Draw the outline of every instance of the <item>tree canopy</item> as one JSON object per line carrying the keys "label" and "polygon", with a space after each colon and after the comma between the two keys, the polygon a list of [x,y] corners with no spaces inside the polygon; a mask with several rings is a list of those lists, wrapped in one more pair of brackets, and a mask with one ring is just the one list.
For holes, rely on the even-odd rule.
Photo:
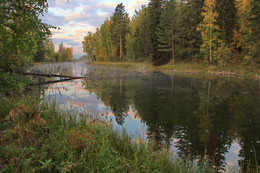
{"label": "tree canopy", "polygon": [[[96,33],[92,33],[96,37],[89,43],[83,41],[83,47],[94,45],[96,59],[90,58],[93,61],[149,61],[155,65],[161,65],[169,62],[186,61],[193,61],[213,63],[217,65],[224,65],[228,63],[259,63],[259,46],[260,42],[259,29],[259,3],[255,0],[229,0],[225,1],[217,0],[183,0],[179,1],[175,0],[150,0],[147,6],[143,5],[141,9],[136,11],[129,21],[129,19],[123,4],[118,4],[112,16],[103,23]],[[87,53],[90,57],[93,55]]]}

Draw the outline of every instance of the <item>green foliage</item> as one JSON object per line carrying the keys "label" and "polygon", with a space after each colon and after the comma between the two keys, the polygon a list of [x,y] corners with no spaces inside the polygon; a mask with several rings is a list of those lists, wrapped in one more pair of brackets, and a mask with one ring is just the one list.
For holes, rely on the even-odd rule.
{"label": "green foliage", "polygon": [[113,45],[110,30],[110,26],[111,22],[107,19],[102,25],[100,28],[100,36],[99,41],[100,39],[100,45],[98,51],[99,49],[97,60],[100,56],[101,57],[105,59],[108,59],[113,56]]}
{"label": "green foliage", "polygon": [[[92,42],[82,44],[86,47],[95,42],[95,53],[97,61],[119,61],[118,57],[122,57],[126,55],[123,60],[134,62],[150,61],[155,65],[161,65],[167,63],[171,59],[173,64],[173,59],[191,61],[207,62],[219,64],[246,62],[259,62],[259,17],[259,3],[255,0],[229,0],[225,1],[217,0],[199,0],[179,1],[171,0],[167,1],[163,0],[150,0],[147,7],[143,5],[140,10],[136,10],[135,15],[131,18],[128,29],[128,21],[122,3],[118,5],[115,12],[111,18],[106,20],[94,35]],[[124,29],[121,36],[120,31],[121,25]],[[219,51],[225,47],[225,53]]]}
{"label": "green foliage", "polygon": [[165,9],[162,14],[161,17],[159,26],[157,28],[158,42],[159,40],[158,51],[159,51],[167,53],[170,52],[171,54],[171,62],[174,63],[175,57],[175,45],[177,37],[178,29],[178,24],[179,26],[178,19],[178,14],[176,9],[177,7],[177,1],[173,0],[170,0],[166,5]]}
{"label": "green foliage", "polygon": [[165,63],[165,57],[162,52],[159,52],[158,49],[159,42],[157,32],[157,27],[159,26],[160,22],[160,18],[162,13],[165,6],[165,1],[163,0],[151,0],[148,5],[148,21],[149,35],[149,39],[151,46],[150,52],[152,57],[152,61],[154,65],[160,65]]}
{"label": "green foliage", "polygon": [[86,54],[87,53],[89,61],[96,61],[96,50],[98,46],[98,44],[97,33],[88,32],[88,35],[84,37],[84,41],[82,42],[83,46],[83,50]]}
{"label": "green foliage", "polygon": [[148,9],[146,6],[142,6],[141,10],[135,12],[135,15],[131,18],[130,27],[130,33],[126,36],[126,40],[127,44],[126,45],[126,49],[128,60],[133,61],[140,61],[149,60],[151,59],[150,54],[151,44],[149,40],[149,33],[148,14]]}
{"label": "green foliage", "polygon": [[31,81],[27,78],[21,75],[18,75],[10,73],[5,73],[0,71],[0,95],[3,94],[5,94],[20,91],[24,90],[24,87],[30,83]]}
{"label": "green foliage", "polygon": [[178,41],[176,45],[176,58],[180,59],[181,60],[187,60],[192,61],[197,60],[201,60],[200,49],[201,43],[202,45],[202,40],[200,32],[196,29],[199,24],[201,23],[202,19],[201,13],[204,1],[205,0],[192,0],[187,2],[185,1],[181,3],[180,4],[179,10],[180,16],[179,24],[178,37]]}
{"label": "green foliage", "polygon": [[215,55],[216,53],[215,59],[216,57],[216,62],[222,66],[224,66],[228,63],[230,63],[232,59],[235,59],[231,57],[234,56],[230,47],[228,47],[223,41],[221,44],[220,42],[220,47],[217,49]]}
{"label": "green foliage", "polygon": [[50,36],[50,26],[41,22],[39,16],[43,15],[47,11],[48,5],[47,0],[27,0],[23,1],[11,0],[13,1],[5,0],[1,0],[0,3],[0,58],[1,64],[0,68],[6,70],[4,71],[9,71],[14,68],[23,65],[31,60],[32,56],[37,52],[38,47],[37,43],[46,37]]}
{"label": "green foliage", "polygon": [[54,44],[50,39],[43,39],[45,40],[40,40],[38,43],[38,49],[33,58],[33,61],[36,62],[52,62],[56,61],[56,54]]}
{"label": "green foliage", "polygon": [[217,18],[217,24],[221,33],[220,38],[222,40],[229,46],[230,46],[232,41],[233,35],[234,30],[237,29],[237,10],[235,4],[235,0],[226,0],[224,1],[220,0],[216,0],[216,10],[219,15]]}

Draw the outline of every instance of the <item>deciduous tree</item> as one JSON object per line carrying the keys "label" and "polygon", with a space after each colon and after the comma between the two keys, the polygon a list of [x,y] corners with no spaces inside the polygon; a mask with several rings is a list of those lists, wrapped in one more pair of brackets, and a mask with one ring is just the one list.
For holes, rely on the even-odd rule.
{"label": "deciduous tree", "polygon": [[203,42],[201,46],[201,51],[204,55],[205,60],[211,63],[213,62],[214,55],[214,51],[216,51],[218,46],[218,35],[219,27],[217,24],[217,20],[218,14],[216,11],[216,1],[214,0],[205,0],[203,8],[203,12],[201,14],[203,18],[203,21],[199,24],[198,29],[201,33],[202,38]]}

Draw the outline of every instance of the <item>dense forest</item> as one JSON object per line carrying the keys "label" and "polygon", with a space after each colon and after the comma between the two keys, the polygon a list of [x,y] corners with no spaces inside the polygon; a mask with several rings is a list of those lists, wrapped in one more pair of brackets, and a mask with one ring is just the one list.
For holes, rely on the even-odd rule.
{"label": "dense forest", "polygon": [[144,4],[140,10],[136,10],[134,15],[130,18],[126,11],[124,4],[118,4],[114,12],[110,18],[105,20],[103,24],[97,29],[95,33],[89,32],[84,38],[83,44],[84,52],[87,53],[90,61],[129,61],[140,62],[147,61],[151,62],[155,65],[161,65],[169,62],[173,64],[177,61],[191,61],[206,62],[218,65],[224,65],[228,63],[242,63],[250,64],[259,63],[260,51],[259,53],[260,39],[260,20],[259,16],[260,10],[260,3],[256,0],[151,0],[146,7]]}
{"label": "dense forest", "polygon": [[55,53],[54,44],[49,38],[51,35],[51,29],[56,27],[43,23],[39,17],[43,16],[48,9],[48,4],[47,0],[31,0],[17,1],[1,0],[0,3],[0,71],[11,71],[27,64],[30,62],[55,61],[67,61],[72,59],[73,55],[73,48],[65,48],[63,44],[60,44],[58,52]]}

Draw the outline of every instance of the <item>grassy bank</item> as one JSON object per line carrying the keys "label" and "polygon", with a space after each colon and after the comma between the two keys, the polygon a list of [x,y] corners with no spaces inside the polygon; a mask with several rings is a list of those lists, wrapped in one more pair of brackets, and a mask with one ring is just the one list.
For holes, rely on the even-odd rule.
{"label": "grassy bank", "polygon": [[72,115],[65,114],[55,107],[55,104],[39,104],[39,100],[26,97],[9,99],[2,98],[0,101],[0,119],[1,117],[0,133],[0,172],[95,172],[214,172],[207,164],[201,163],[199,168],[190,165],[189,162],[185,162],[177,159],[173,161],[168,151],[157,151],[146,144],[137,144],[133,143],[127,134],[118,132],[112,129],[109,123],[100,121],[96,119],[88,119],[83,116],[78,120]]}
{"label": "grassy bank", "polygon": [[168,64],[160,66],[153,66],[149,63],[143,63],[123,62],[90,62],[90,64],[111,67],[116,67],[124,69],[151,70],[151,71],[155,70],[170,74],[173,73],[179,72],[180,73],[201,74],[208,75],[219,75],[221,76],[230,75],[259,78],[260,74],[260,66],[257,64],[253,66],[254,65],[236,64],[229,64],[225,66],[222,66],[210,65],[206,63],[202,63],[180,62],[173,65],[174,64]]}

